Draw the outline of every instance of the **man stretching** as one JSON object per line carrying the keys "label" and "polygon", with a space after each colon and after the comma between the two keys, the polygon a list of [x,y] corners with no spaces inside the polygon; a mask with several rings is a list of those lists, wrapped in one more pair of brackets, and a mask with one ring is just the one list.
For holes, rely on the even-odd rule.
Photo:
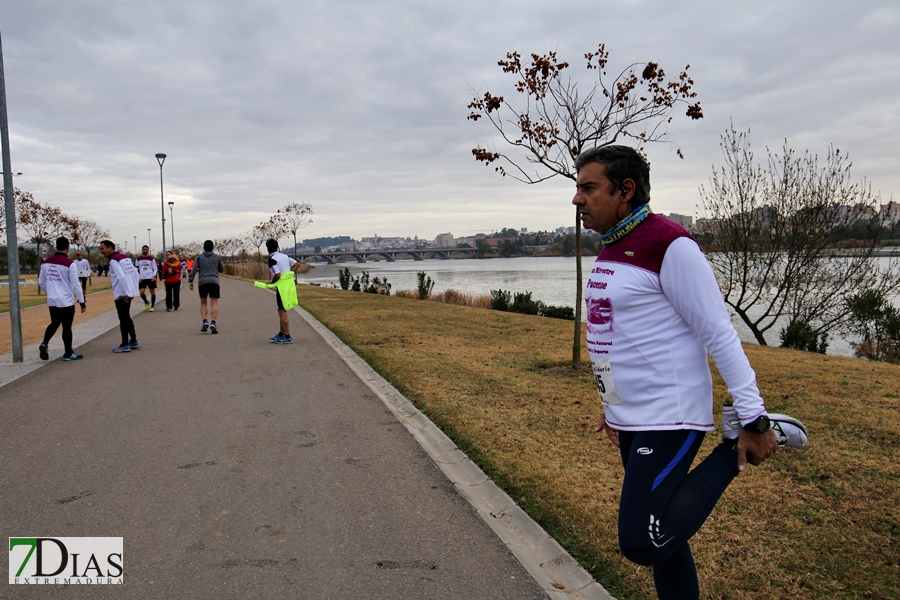
{"label": "man stretching", "polygon": [[100,253],[109,260],[109,271],[110,279],[113,289],[114,300],[120,326],[122,344],[112,349],[113,353],[126,353],[141,347],[137,340],[133,323],[130,313],[130,306],[133,298],[139,295],[138,284],[138,273],[129,257],[116,251],[114,243],[108,240],[102,240],[100,244]]}
{"label": "man stretching", "polygon": [[39,353],[42,360],[49,360],[48,348],[49,342],[61,324],[65,361],[81,360],[83,356],[75,353],[72,344],[73,340],[72,325],[75,313],[74,297],[77,296],[82,314],[87,308],[78,275],[78,269],[74,261],[68,258],[69,242],[66,237],[59,237],[56,241],[56,253],[42,262],[39,277],[39,285],[45,291],[51,319],[50,325],[46,328],[43,340],[39,346]]}
{"label": "man stretching", "polygon": [[[144,303],[143,310],[154,311],[155,306],[157,282],[157,264],[155,260],[149,253],[149,246],[144,245],[136,261],[136,265],[139,275],[139,288],[140,296]],[[145,294],[145,289],[150,289],[151,297],[149,303]]]}
{"label": "man stretching", "polygon": [[[204,252],[191,262],[192,266],[189,277],[189,289],[193,291],[193,281],[195,276],[199,271],[199,281],[200,310],[202,321],[201,332],[205,332],[209,329],[212,334],[218,334],[217,322],[218,300],[220,296],[219,274],[225,271],[219,256],[213,252],[214,244],[211,240],[205,240],[204,245]],[[209,299],[211,322],[207,320],[207,297]]]}
{"label": "man stretching", "polygon": [[[599,233],[602,245],[584,292],[587,309],[587,345],[603,407],[596,432],[604,431],[620,453],[624,468],[618,523],[619,542],[623,556],[636,563],[652,567],[658,598],[698,599],[699,582],[688,540],[699,530],[732,480],[750,464],[759,465],[781,446],[805,446],[807,429],[793,418],[767,412],[752,369],[732,325],[713,272],[698,244],[678,225],[649,211],[649,166],[640,153],[627,146],[608,146],[585,151],[574,161],[577,172],[575,203],[584,226]],[[693,469],[689,470],[706,433],[714,431],[712,382],[706,353],[712,355],[734,401],[723,409],[723,441]]]}

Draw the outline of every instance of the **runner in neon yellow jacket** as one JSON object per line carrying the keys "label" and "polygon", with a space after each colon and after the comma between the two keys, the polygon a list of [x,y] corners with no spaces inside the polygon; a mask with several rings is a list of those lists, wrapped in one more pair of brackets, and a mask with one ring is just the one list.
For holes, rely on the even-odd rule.
{"label": "runner in neon yellow jacket", "polygon": [[276,289],[276,298],[278,309],[280,325],[279,333],[270,338],[270,342],[278,344],[291,344],[293,340],[291,336],[288,311],[298,304],[296,289],[292,268],[297,261],[278,251],[278,244],[276,240],[270,239],[265,242],[269,253],[268,264],[273,277],[271,283],[255,282],[256,287],[272,288]]}

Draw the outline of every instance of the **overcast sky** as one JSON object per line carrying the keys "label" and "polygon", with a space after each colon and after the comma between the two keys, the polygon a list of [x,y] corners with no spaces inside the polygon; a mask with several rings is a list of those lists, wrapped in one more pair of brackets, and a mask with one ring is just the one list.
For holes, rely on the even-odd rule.
{"label": "overcast sky", "polygon": [[779,150],[786,137],[791,148],[825,154],[830,143],[851,155],[855,177],[866,177],[885,202],[900,189],[900,5],[895,0],[742,2],[641,0],[469,1],[254,1],[2,0],[0,14],[13,163],[17,186],[70,214],[94,219],[112,232],[112,240],[145,243],[151,228],[154,250],[161,246],[158,151],[169,155],[164,166],[165,200],[173,200],[176,243],[241,234],[289,202],[309,202],[315,210],[314,221],[300,236],[433,236],[448,231],[458,237],[508,227],[536,230],[574,224],[571,181],[560,179],[528,187],[473,161],[470,149],[495,137],[488,123],[466,121],[473,88],[512,97],[512,79],[495,64],[509,51],[544,53],[553,50],[572,64],[572,76],[584,76],[582,55],[605,43],[614,69],[635,61],[657,61],[672,75],[689,63],[705,118],[696,122],[677,115],[669,131],[686,156],[681,161],[670,144],[650,148],[653,210],[695,215],[699,185],[707,183],[713,164],[722,164],[719,138],[732,120],[736,129],[750,131],[757,158],[764,160],[766,145]]}

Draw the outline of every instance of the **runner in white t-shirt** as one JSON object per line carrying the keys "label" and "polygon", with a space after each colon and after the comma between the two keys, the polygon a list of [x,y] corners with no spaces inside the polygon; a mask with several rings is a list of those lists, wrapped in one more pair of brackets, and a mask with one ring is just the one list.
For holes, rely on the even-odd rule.
{"label": "runner in white t-shirt", "polygon": [[[276,240],[270,239],[266,241],[266,246],[269,253],[268,266],[273,277],[272,283],[281,282],[287,286],[287,278],[291,278],[289,286],[293,286],[293,268],[297,261],[290,257],[278,251],[278,244]],[[287,306],[279,288],[283,288],[288,294],[292,290],[280,284],[276,290],[276,297],[280,326],[279,333],[270,338],[270,342],[278,344],[289,344],[293,342],[290,332],[289,316],[287,311],[296,304],[296,289],[294,288],[293,305]]]}

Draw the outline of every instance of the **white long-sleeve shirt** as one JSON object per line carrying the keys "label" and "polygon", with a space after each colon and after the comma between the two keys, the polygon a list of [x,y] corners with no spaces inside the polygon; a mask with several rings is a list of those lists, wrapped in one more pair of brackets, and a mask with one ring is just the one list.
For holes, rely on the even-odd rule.
{"label": "white long-sleeve shirt", "polygon": [[138,282],[138,272],[129,257],[119,252],[115,252],[109,258],[109,273],[115,299],[126,297],[132,298],[139,295]]}
{"label": "white long-sleeve shirt", "polygon": [[755,377],[732,324],[710,265],[696,242],[679,226],[658,215],[650,215],[645,221],[619,241],[602,249],[594,265],[586,289],[588,347],[609,425],[622,430],[665,430],[682,429],[713,430],[712,382],[707,357],[708,349],[727,385],[742,423],[747,424],[766,412]]}
{"label": "white long-sleeve shirt", "polygon": [[77,269],[78,277],[89,277],[91,274],[91,268],[88,260],[83,258],[74,260]]}
{"label": "white long-sleeve shirt", "polygon": [[157,275],[157,265],[155,259],[151,256],[147,256],[139,255],[136,260],[136,267],[139,273],[139,279],[144,280],[151,279]]}
{"label": "white long-sleeve shirt", "polygon": [[39,285],[46,293],[48,306],[59,307],[74,306],[76,296],[80,304],[85,302],[78,275],[78,271],[74,262],[64,253],[56,253],[43,261],[40,271],[38,281]]}

